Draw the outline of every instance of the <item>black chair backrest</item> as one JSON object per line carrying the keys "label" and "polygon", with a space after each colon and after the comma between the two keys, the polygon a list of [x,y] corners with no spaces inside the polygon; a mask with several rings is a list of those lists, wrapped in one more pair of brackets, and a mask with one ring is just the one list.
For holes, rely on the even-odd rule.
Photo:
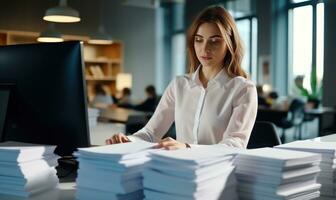
{"label": "black chair backrest", "polygon": [[298,99],[294,99],[291,104],[289,108],[290,117],[289,121],[290,120],[293,125],[298,125],[302,123],[304,119],[304,111],[305,103],[302,101]]}
{"label": "black chair backrest", "polygon": [[132,134],[136,132],[145,126],[148,121],[148,119],[146,115],[129,115],[126,123],[125,126],[126,131],[125,129],[127,135],[130,134]]}
{"label": "black chair backrest", "polygon": [[276,131],[275,125],[273,123],[264,121],[256,121],[253,128],[247,147],[249,149],[259,148],[268,147],[272,147],[278,145],[282,144],[281,143],[280,139]]}

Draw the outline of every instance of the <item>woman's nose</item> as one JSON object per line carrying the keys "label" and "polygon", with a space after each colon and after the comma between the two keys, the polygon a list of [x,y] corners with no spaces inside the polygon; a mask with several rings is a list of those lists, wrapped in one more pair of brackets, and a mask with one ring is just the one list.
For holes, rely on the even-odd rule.
{"label": "woman's nose", "polygon": [[204,47],[204,52],[208,52],[206,53],[211,52],[211,44],[210,46],[209,42],[205,42]]}

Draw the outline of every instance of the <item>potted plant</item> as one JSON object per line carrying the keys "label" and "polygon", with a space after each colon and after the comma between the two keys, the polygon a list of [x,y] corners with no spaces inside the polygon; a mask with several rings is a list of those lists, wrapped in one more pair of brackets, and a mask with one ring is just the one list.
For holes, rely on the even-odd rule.
{"label": "potted plant", "polygon": [[[299,77],[295,81],[296,85],[300,91],[302,96],[306,97],[307,99],[307,103],[313,108],[318,108],[321,101],[322,93],[322,82],[318,80],[316,66],[313,66],[311,70],[310,79],[310,88],[305,88],[303,82],[303,76]],[[300,82],[301,79],[301,84]]]}

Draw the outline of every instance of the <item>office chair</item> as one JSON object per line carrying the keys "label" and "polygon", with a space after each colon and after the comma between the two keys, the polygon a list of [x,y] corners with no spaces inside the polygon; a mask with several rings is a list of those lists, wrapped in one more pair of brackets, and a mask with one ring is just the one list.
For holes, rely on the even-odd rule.
{"label": "office chair", "polygon": [[311,122],[318,117],[311,114],[305,113],[304,112],[304,117],[302,125],[303,125],[303,132],[305,132],[306,134],[307,130],[307,125],[304,125],[309,123]]}
{"label": "office chair", "polygon": [[[319,133],[320,135],[325,136],[331,134],[335,134],[336,132],[336,111],[333,115],[333,123],[331,123],[329,127],[323,129],[321,133]],[[333,109],[336,110],[336,106],[334,106]]]}
{"label": "office chair", "polygon": [[298,99],[294,99],[291,103],[289,108],[288,115],[287,117],[278,122],[275,122],[276,126],[282,128],[282,132],[281,141],[284,142],[285,142],[286,130],[293,127],[295,128],[294,133],[294,139],[302,139],[302,124],[304,120],[304,111],[305,103],[302,101]]}
{"label": "office chair", "polygon": [[129,115],[126,123],[125,126],[126,131],[125,129],[127,135],[132,134],[136,132],[145,126],[149,119],[148,116],[144,115]]}
{"label": "office chair", "polygon": [[273,123],[264,121],[256,121],[253,128],[247,147],[249,149],[260,148],[267,147],[271,147],[282,144],[276,130],[275,126]]}

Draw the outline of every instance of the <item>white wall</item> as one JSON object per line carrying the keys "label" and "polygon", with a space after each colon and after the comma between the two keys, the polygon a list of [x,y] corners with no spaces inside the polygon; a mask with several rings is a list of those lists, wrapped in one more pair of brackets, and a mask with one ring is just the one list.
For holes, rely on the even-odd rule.
{"label": "white wall", "polygon": [[145,96],[144,90],[147,85],[151,84],[155,85],[155,58],[156,54],[155,47],[155,9],[130,6],[125,6],[121,4],[122,0],[114,0],[112,1],[105,1],[106,5],[104,5],[104,24],[107,30],[113,37],[121,40],[124,44],[124,70],[129,73],[133,73],[133,78],[132,95],[137,98],[144,98]]}

